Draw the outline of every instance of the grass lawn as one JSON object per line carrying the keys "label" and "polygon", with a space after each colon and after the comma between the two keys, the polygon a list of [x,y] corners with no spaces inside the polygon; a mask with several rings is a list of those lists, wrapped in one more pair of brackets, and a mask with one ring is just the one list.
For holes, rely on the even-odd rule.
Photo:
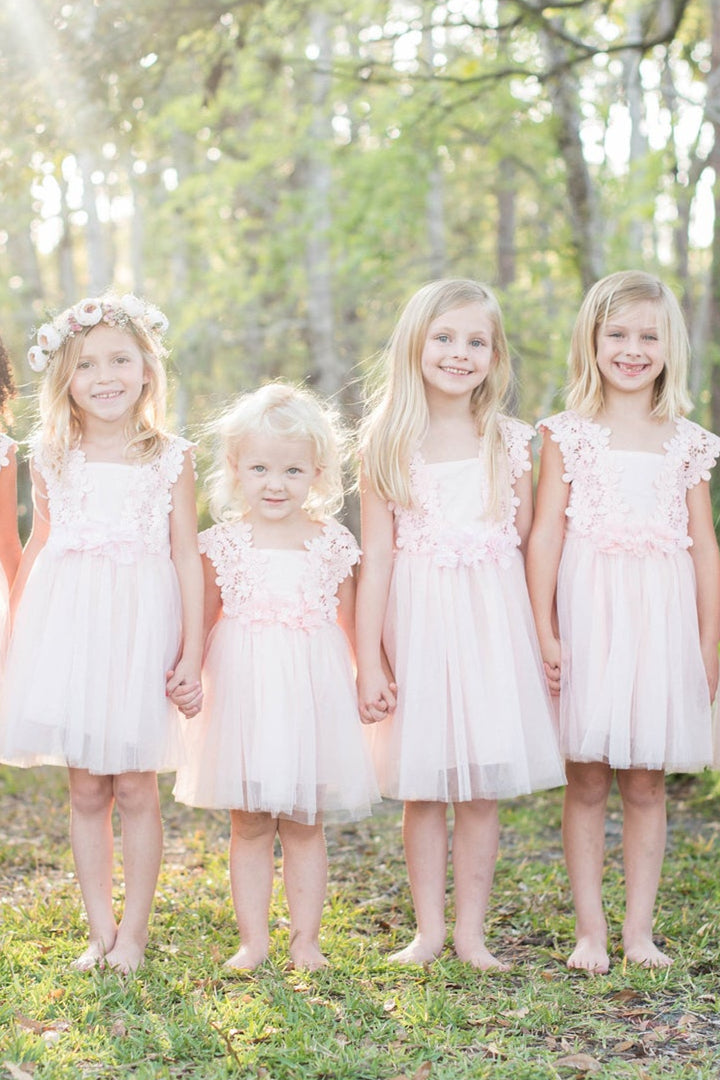
{"label": "grass lawn", "polygon": [[[225,972],[221,964],[238,946],[227,881],[227,818],[174,805],[167,777],[161,781],[167,842],[145,967],[134,977],[75,972],[69,963],[84,947],[85,927],[67,839],[67,795],[61,770],[0,770],[0,1078],[208,1078],[395,1080],[529,1080],[573,1077],[716,1080],[720,1077],[719,878],[720,786],[716,777],[677,778],[669,783],[669,842],[656,925],[658,939],[676,959],[674,967],[656,972],[626,967],[615,950],[610,975],[592,977],[567,971],[563,963],[573,939],[568,886],[562,863],[559,830],[562,792],[542,794],[501,805],[501,853],[488,928],[488,945],[513,967],[508,973],[475,974],[447,953],[429,969],[395,969],[386,956],[412,936],[412,917],[401,849],[399,806],[387,803],[371,820],[352,827],[329,826],[330,881],[322,944],[333,966],[312,976],[287,969],[287,912],[279,883],[272,903],[273,954],[254,976]],[[607,903],[616,947],[623,904],[618,804],[614,795],[608,829]]]}

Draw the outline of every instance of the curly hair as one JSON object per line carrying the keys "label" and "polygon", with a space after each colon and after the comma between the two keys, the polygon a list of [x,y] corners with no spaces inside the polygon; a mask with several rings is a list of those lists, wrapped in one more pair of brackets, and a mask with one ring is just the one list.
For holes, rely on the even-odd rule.
{"label": "curly hair", "polygon": [[9,355],[1,339],[0,340],[0,415],[7,416],[7,407],[9,402],[15,394],[16,390],[12,368]]}

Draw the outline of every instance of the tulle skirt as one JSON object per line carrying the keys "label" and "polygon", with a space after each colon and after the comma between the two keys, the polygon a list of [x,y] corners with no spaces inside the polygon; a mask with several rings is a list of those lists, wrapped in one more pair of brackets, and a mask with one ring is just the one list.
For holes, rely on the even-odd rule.
{"label": "tulle skirt", "polygon": [[194,806],[264,812],[309,824],[328,815],[341,819],[356,819],[367,815],[379,797],[359,719],[353,673],[346,639],[337,624],[328,623],[310,631],[275,624],[251,626],[237,618],[222,618],[211,632],[203,672],[205,701],[201,715],[182,724],[186,748],[186,764],[178,770],[174,793],[177,800]]}
{"label": "tulle skirt", "polygon": [[131,564],[119,563],[103,554],[73,551],[57,553],[45,548],[38,555],[21,598],[8,651],[0,711],[0,761],[21,766],[52,764],[83,768],[102,776],[131,771],[173,770],[179,762],[179,728],[176,711],[165,696],[165,674],[176,662],[181,632],[181,602],[176,572],[169,557],[148,555]]}
{"label": "tulle skirt", "polygon": [[519,551],[505,567],[489,562],[471,566],[440,567],[431,556],[400,553],[396,556],[383,641],[398,685],[398,708],[394,715],[368,729],[381,792],[396,799],[450,802],[506,797],[564,784],[564,773]]}
{"label": "tulle skirt", "polygon": [[560,718],[562,750],[573,761],[603,761],[618,769],[635,768],[693,771],[711,763],[713,757],[711,709],[706,676],[700,650],[694,568],[688,551],[641,556],[597,553],[589,542],[575,537],[567,537],[558,578],[558,613],[563,650]]}

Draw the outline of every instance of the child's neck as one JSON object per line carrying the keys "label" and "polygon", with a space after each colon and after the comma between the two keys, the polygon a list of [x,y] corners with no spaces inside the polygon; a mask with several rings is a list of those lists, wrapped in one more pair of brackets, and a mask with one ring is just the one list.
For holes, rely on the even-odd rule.
{"label": "child's neck", "polygon": [[466,404],[459,409],[454,401],[451,408],[437,408],[434,404],[429,411],[428,428],[421,449],[424,458],[430,462],[461,460],[478,456],[480,440],[475,420]]}
{"label": "child's neck", "polygon": [[304,511],[299,515],[280,521],[268,520],[251,512],[247,514],[243,520],[251,525],[254,547],[259,548],[290,550],[303,550],[307,541],[313,539],[320,531],[323,525],[312,518]]}
{"label": "child's neck", "polygon": [[618,450],[646,451],[656,453],[662,452],[664,445],[675,431],[675,420],[660,420],[652,415],[652,386],[647,394],[625,394],[614,392],[606,393],[602,409],[596,414],[595,419],[598,423],[611,429],[611,448]]}
{"label": "child's neck", "polygon": [[113,462],[118,463],[127,461],[127,438],[124,428],[117,430],[97,430],[92,426],[84,426],[81,434],[80,445],[87,460],[98,462]]}

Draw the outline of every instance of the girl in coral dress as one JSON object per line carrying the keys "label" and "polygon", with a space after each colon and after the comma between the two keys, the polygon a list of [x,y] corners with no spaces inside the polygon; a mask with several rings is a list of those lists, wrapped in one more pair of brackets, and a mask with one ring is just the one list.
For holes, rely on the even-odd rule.
{"label": "girl in coral dress", "polygon": [[[80,302],[41,328],[28,358],[36,371],[45,371],[40,397],[40,425],[34,440],[32,462],[34,519],[10,599],[15,616],[2,698],[0,760],[17,765],[65,765],[69,768],[72,849],[89,925],[89,944],[75,964],[83,970],[102,963],[124,972],[135,970],[143,960],[150,912],[161,857],[162,830],[155,773],[177,766],[179,741],[177,715],[165,691],[193,701],[199,692],[202,620],[202,571],[197,548],[193,466],[189,442],[163,432],[165,385],[162,333],[167,324],[161,312],[133,295],[108,295]],[[125,908],[117,925],[112,904],[113,837],[111,819],[114,804],[121,817],[125,880]]]}
{"label": "girl in coral dress", "polygon": [[683,417],[690,407],[685,386],[689,348],[682,314],[672,293],[652,275],[633,271],[612,274],[590,289],[577,318],[571,345],[568,411],[540,422],[544,436],[536,515],[529,548],[528,575],[549,687],[560,696],[561,745],[568,762],[563,831],[566,858],[576,911],[576,943],[568,966],[596,972],[608,971],[607,928],[601,897],[606,802],[615,771],[623,804],[626,905],[623,935],[625,958],[649,966],[665,966],[671,962],[652,939],[653,910],[660,877],[666,834],[664,772],[698,770],[712,761],[711,702],[717,689],[720,624],[720,556],[715,536],[708,480],[720,447],[720,439]]}
{"label": "girl in coral dress", "polygon": [[417,924],[415,940],[392,958],[402,963],[430,963],[444,945],[448,804],[454,805],[453,858],[456,900],[455,949],[459,958],[479,968],[503,967],[485,945],[484,924],[498,848],[497,799],[563,783],[564,779],[525,581],[521,549],[532,521],[530,427],[500,412],[510,379],[510,361],[498,304],[486,286],[467,280],[443,280],[426,285],[411,299],[399,321],[383,361],[383,388],[365,423],[362,438],[362,564],[358,591],[357,648],[361,717],[379,723],[370,733],[382,794],[404,801],[404,845]]}
{"label": "girl in coral dress", "polygon": [[276,382],[243,397],[219,422],[218,468],[211,485],[211,506],[219,523],[199,536],[205,570],[207,647],[204,664],[205,704],[200,715],[186,723],[187,762],[177,773],[175,798],[190,805],[231,810],[230,878],[241,944],[227,965],[250,970],[266,960],[269,948],[268,915],[273,879],[275,836],[282,844],[284,881],[290,913],[290,957],[295,966],[312,969],[326,964],[318,941],[327,874],[323,819],[328,813],[354,819],[369,814],[371,803],[379,798],[360,727],[349,643],[353,636],[354,576],[360,552],[352,535],[330,515],[341,507],[343,497],[339,437],[331,414],[309,392]]}

